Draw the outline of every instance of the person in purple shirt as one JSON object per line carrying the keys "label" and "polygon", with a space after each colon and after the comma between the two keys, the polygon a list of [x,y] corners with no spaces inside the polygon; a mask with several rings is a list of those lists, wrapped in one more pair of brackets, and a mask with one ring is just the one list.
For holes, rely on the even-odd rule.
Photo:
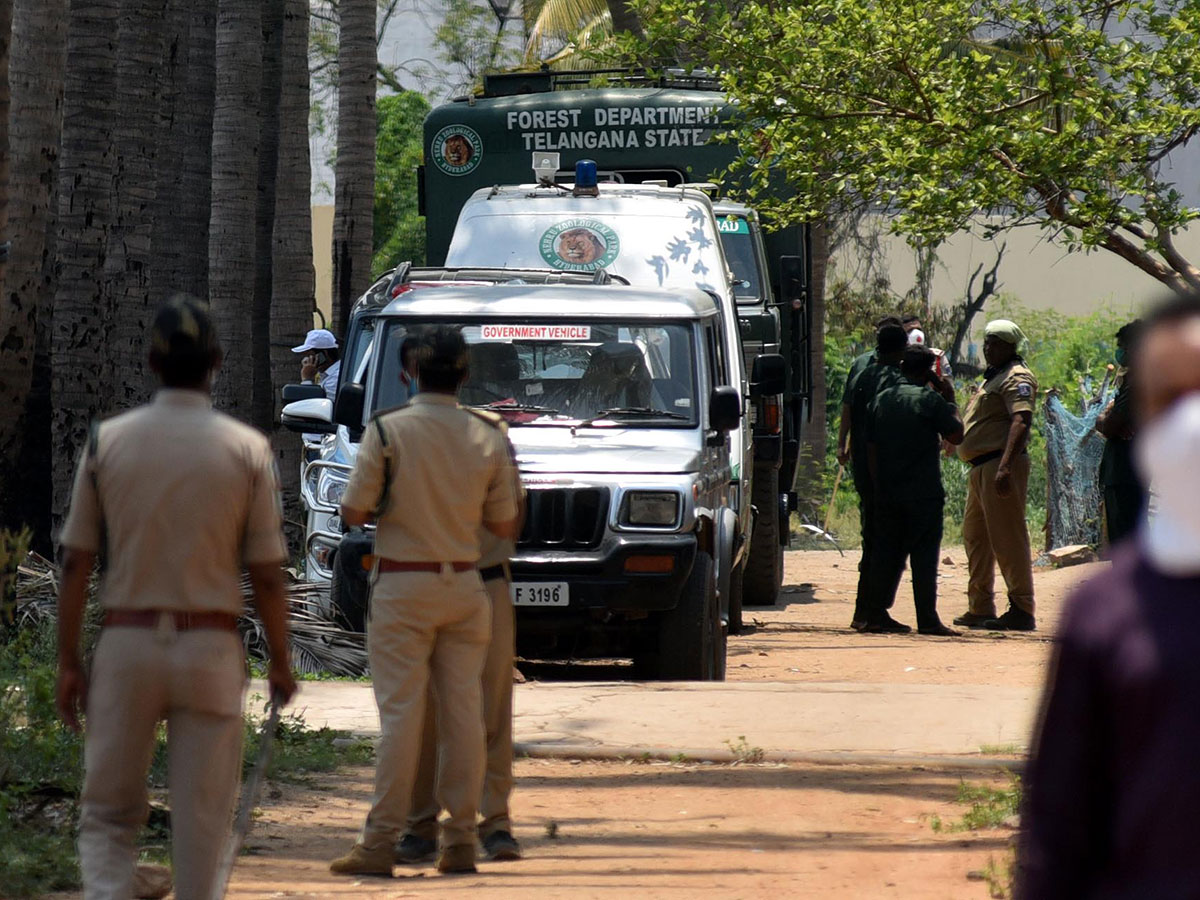
{"label": "person in purple shirt", "polygon": [[1065,605],[1027,776],[1016,878],[1016,896],[1022,900],[1141,898],[1164,900],[1200,897],[1200,578],[1200,297],[1171,300],[1148,317],[1135,363],[1141,422],[1136,462],[1154,497],[1137,533],[1114,549],[1112,569],[1080,585]]}

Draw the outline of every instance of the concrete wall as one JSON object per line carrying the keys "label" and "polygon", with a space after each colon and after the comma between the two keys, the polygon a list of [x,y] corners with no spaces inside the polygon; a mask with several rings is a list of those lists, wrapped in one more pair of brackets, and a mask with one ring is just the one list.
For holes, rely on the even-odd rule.
{"label": "concrete wall", "polygon": [[[1053,309],[1072,316],[1084,315],[1106,306],[1125,312],[1166,295],[1167,290],[1158,282],[1110,252],[1099,249],[1090,253],[1067,253],[1061,246],[1048,242],[1045,233],[1035,227],[1022,227],[1000,235],[992,242],[964,232],[950,239],[938,252],[939,262],[934,278],[932,295],[936,303],[954,303],[962,301],[971,274],[982,262],[985,273],[994,263],[997,243],[1008,243],[999,272],[999,291],[1015,296],[1023,305],[1036,309]],[[903,295],[917,282],[917,256],[901,237],[886,235],[881,238],[884,266],[894,291]],[[847,248],[834,255],[834,275],[857,281],[862,267],[855,251]],[[1187,258],[1200,263],[1200,227],[1178,237],[1177,245]]]}
{"label": "concrete wall", "polygon": [[[312,229],[313,257],[316,281],[316,301],[318,310],[324,315],[326,324],[331,321],[332,275],[332,237],[334,214],[334,207],[330,205],[320,205],[311,207],[312,217]],[[314,315],[314,327],[322,327],[320,315]]]}

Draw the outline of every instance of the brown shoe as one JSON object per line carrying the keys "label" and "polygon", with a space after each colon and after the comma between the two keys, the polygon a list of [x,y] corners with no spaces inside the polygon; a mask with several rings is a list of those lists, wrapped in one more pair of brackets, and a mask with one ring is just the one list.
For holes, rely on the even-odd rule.
{"label": "brown shoe", "polygon": [[473,873],[477,871],[475,866],[476,852],[474,844],[456,844],[444,848],[438,861],[437,867],[438,871],[444,874],[458,874]]}
{"label": "brown shoe", "polygon": [[332,861],[329,866],[331,873],[343,875],[367,875],[392,877],[393,865],[393,849],[385,844],[370,849],[360,843],[356,843],[348,854]]}

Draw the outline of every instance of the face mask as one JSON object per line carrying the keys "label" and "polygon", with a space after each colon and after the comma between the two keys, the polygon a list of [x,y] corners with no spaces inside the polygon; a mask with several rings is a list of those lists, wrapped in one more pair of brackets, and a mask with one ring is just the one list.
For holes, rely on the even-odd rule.
{"label": "face mask", "polygon": [[1126,367],[1128,354],[1126,349],[1122,347],[1118,347],[1115,353],[1115,360],[1117,364],[1122,367]]}
{"label": "face mask", "polygon": [[1139,433],[1135,446],[1136,464],[1153,497],[1142,535],[1144,548],[1154,565],[1166,574],[1178,576],[1200,575],[1200,476],[1195,463],[1200,456],[1200,393],[1191,393],[1179,400],[1164,414],[1144,427]]}

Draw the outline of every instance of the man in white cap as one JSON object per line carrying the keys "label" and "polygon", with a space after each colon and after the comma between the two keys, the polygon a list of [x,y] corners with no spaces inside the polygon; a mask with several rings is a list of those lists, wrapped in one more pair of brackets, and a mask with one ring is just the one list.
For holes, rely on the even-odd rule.
{"label": "man in white cap", "polygon": [[[1025,511],[1030,462],[1027,447],[1038,384],[1018,352],[1025,337],[1019,327],[1009,320],[994,320],[985,327],[984,356],[988,366],[981,389],[974,395],[963,418],[964,436],[957,455],[971,465],[962,531],[969,566],[968,611],[954,620],[957,625],[1002,630],[1029,631],[1035,630],[1032,560]],[[993,589],[997,563],[1008,588],[1009,610],[997,617]]]}
{"label": "man in white cap", "polygon": [[313,329],[308,332],[304,342],[300,345],[292,348],[293,352],[306,354],[301,361],[301,383],[314,383],[323,386],[330,401],[335,399],[340,369],[340,361],[337,340],[331,332],[325,329]]}

